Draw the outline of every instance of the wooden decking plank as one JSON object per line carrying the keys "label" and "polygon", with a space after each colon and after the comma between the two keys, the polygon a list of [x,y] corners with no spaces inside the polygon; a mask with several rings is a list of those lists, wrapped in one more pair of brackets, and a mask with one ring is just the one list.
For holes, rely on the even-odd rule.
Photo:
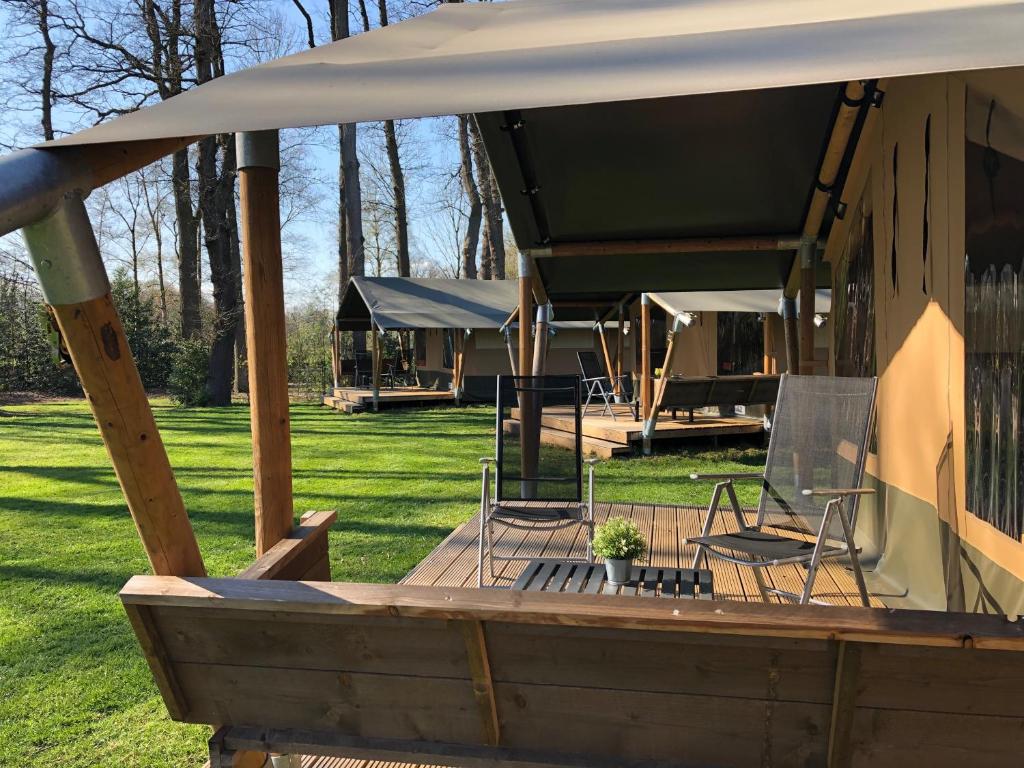
{"label": "wooden decking plank", "polygon": [[[690,567],[695,547],[681,544],[684,538],[698,535],[706,511],[698,506],[654,506],[647,504],[612,503],[595,505],[595,521],[601,524],[611,516],[620,516],[634,521],[651,535],[650,563],[659,567]],[[475,586],[478,524],[475,515],[443,541],[419,566],[403,579],[403,583],[449,586]],[[585,548],[584,530],[576,526],[553,532],[516,531],[499,526],[495,528],[496,546],[501,553],[533,558],[560,559],[583,556]],[[752,570],[711,558],[710,565],[714,575],[714,597],[718,599],[761,602]],[[839,605],[860,605],[853,576],[835,560],[822,563],[814,597]],[[789,566],[764,569],[769,586],[796,591],[802,587],[805,570],[799,566]],[[510,587],[526,566],[525,562],[496,563],[496,587]],[[562,586],[567,591],[577,591],[587,575],[580,569],[571,569]],[[730,511],[720,517],[722,531],[736,527]],[[594,568],[594,584],[589,589],[598,590],[603,576],[603,565]],[[872,598],[872,605],[882,606],[878,598]]]}
{"label": "wooden decking plank", "polygon": [[651,566],[647,566],[643,572],[643,578],[641,588],[642,595],[646,597],[652,597],[656,596],[658,582],[660,581],[661,569]]}

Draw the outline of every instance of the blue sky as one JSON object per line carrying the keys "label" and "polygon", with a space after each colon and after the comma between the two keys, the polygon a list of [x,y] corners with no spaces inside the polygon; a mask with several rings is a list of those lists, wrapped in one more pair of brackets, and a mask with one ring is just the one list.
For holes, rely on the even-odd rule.
{"label": "blue sky", "polygon": [[[288,218],[284,239],[288,301],[300,305],[314,289],[322,293],[337,273],[337,132],[334,126],[320,129],[282,131],[282,146],[300,146],[298,164],[288,162],[296,154],[285,151],[283,175],[290,173],[291,185],[301,190],[300,196],[285,204],[284,216]],[[461,220],[461,193],[457,178],[458,155],[453,117],[401,122],[399,130],[403,164],[406,170],[413,273],[453,275],[458,259],[458,225]],[[382,198],[389,198],[388,166],[382,150],[383,140],[379,125],[360,125],[360,146],[364,200],[372,200],[378,187]],[[281,38],[267,43],[278,55],[306,48],[305,23],[291,0],[269,0],[267,7],[283,21]],[[7,113],[0,126],[0,138],[22,147],[39,141],[37,106],[27,99],[20,114]],[[368,256],[367,272],[374,271],[375,242],[389,244],[390,236],[374,237],[374,217],[386,226],[390,221],[386,211],[363,219]],[[327,0],[309,0],[306,4],[313,15],[317,44],[328,42]],[[88,124],[93,119],[65,107],[55,112],[55,128],[62,133]],[[114,234],[102,245],[110,270],[125,251],[124,243],[116,242],[116,217],[110,216]],[[18,247],[17,235],[0,240],[0,247]],[[174,275],[173,256],[165,253],[165,272]],[[369,1],[371,26],[377,26],[376,3]],[[8,28],[8,13],[0,5],[0,28]],[[384,274],[394,269],[389,253],[385,255]],[[95,192],[89,204],[95,207],[101,202],[101,195]],[[352,18],[352,31],[361,30],[361,21]],[[155,258],[144,271],[155,275]],[[115,205],[119,193],[115,190],[110,199]],[[236,62],[228,69],[238,69],[242,62]]]}

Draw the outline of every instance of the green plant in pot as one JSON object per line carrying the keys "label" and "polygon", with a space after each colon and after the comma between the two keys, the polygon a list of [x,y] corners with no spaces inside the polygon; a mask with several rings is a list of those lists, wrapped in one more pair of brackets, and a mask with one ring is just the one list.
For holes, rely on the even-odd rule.
{"label": "green plant in pot", "polygon": [[642,557],[646,550],[647,544],[638,527],[632,522],[622,518],[611,518],[605,524],[597,526],[592,549],[596,555],[605,559],[608,582],[614,585],[621,585],[629,582],[634,559]]}

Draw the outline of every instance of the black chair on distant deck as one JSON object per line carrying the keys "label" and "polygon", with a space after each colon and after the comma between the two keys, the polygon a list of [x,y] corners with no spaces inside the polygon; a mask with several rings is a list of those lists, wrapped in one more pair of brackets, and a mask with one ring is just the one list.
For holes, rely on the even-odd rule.
{"label": "black chair on distant deck", "polygon": [[614,421],[616,415],[612,405],[615,395],[615,381],[619,383],[621,392],[625,392],[627,376],[610,377],[603,368],[597,355],[592,351],[580,351],[577,355],[582,374],[581,384],[586,396],[582,412],[585,417],[592,399],[596,396],[605,402],[601,415],[611,415]]}
{"label": "black chair on distant deck", "polygon": [[[862,486],[865,461],[873,426],[877,379],[782,375],[780,385],[764,472],[748,473],[691,474],[692,479],[716,481],[716,485],[701,535],[687,540],[697,545],[693,568],[707,555],[753,569],[763,600],[774,594],[804,605],[811,601],[812,588],[822,558],[848,557],[864,606],[870,604],[854,538],[859,497],[875,492]],[[760,569],[765,567],[796,563],[807,566],[806,581],[800,594],[767,587]],[[755,525],[747,525],[732,483],[742,480],[758,480],[761,490]],[[729,533],[711,534],[723,492],[728,496],[738,530]],[[804,535],[795,537],[773,532],[783,530]]]}
{"label": "black chair on distant deck", "polygon": [[[539,552],[520,547],[518,555],[495,555],[493,530],[495,526],[528,531],[546,533],[574,526],[584,529],[586,537],[586,556],[564,558],[571,563],[592,561],[593,523],[593,487],[595,458],[584,460],[582,450],[580,376],[517,377],[497,376],[496,439],[495,456],[481,459],[483,466],[479,538],[478,585],[483,586],[484,560],[488,562],[490,577],[495,578],[494,561],[528,561],[539,556]],[[572,449],[540,445],[540,416],[545,405],[570,406],[574,415],[575,437]],[[523,441],[523,422],[532,423],[536,446],[529,440],[524,459]],[[583,464],[588,464],[587,496],[583,496]],[[491,488],[492,466],[495,477],[493,495]]]}
{"label": "black chair on distant deck", "polygon": [[368,352],[355,352],[354,356],[355,370],[353,378],[353,385],[358,388],[364,386],[372,386],[373,378],[373,363],[372,354]]}

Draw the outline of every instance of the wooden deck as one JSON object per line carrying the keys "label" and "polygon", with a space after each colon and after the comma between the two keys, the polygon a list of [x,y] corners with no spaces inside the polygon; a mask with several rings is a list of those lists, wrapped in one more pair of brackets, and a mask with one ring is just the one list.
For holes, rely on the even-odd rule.
{"label": "wooden deck", "polygon": [[[639,451],[642,441],[642,422],[634,420],[627,404],[616,404],[612,406],[615,416],[603,415],[603,403],[595,405],[593,401],[582,421],[583,446],[586,453],[604,458],[633,454]],[[675,419],[670,412],[660,413],[652,442],[740,435],[760,435],[764,432],[762,420],[743,416],[726,417],[695,415],[693,422],[689,421],[689,412],[679,411]],[[545,444],[571,448],[575,429],[572,406],[549,406],[543,410],[541,440]]]}
{"label": "wooden deck", "polygon": [[[693,546],[681,544],[686,537],[699,535],[704,515],[704,509],[691,506],[658,506],[647,504],[599,504],[595,512],[596,521],[601,522],[611,515],[631,519],[640,526],[650,544],[648,555],[642,564],[663,567],[685,567],[692,563]],[[479,519],[475,516],[458,528],[401,581],[408,584],[476,587]],[[580,528],[570,528],[552,533],[515,530],[495,527],[495,547],[499,555],[555,558],[583,556],[585,544]],[[724,561],[712,559],[715,599],[760,602],[761,598],[752,571]],[[833,604],[857,606],[860,602],[852,574],[837,561],[825,561],[818,573],[813,598]],[[770,586],[797,593],[802,589],[805,571],[799,564],[765,569],[766,579]],[[525,568],[524,562],[495,563],[496,579],[485,576],[485,586],[508,588]],[[881,600],[872,597],[872,605],[883,607]],[[729,515],[719,515],[724,524]],[[724,527],[714,532],[726,532]]]}
{"label": "wooden deck", "polygon": [[[396,387],[392,389],[387,387],[379,389],[378,400],[378,408],[435,406],[454,402],[453,392],[427,389],[419,387]],[[353,413],[373,408],[373,392],[372,388],[356,387],[338,387],[333,390],[333,394],[324,396],[323,405],[348,413]]]}

